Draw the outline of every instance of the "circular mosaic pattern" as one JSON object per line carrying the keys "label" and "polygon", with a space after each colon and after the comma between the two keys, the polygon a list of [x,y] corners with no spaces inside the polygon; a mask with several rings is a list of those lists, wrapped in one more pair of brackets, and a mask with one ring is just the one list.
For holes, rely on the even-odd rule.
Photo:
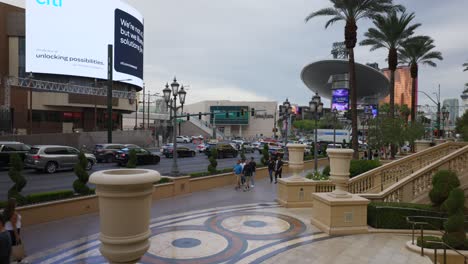
{"label": "circular mosaic pattern", "polygon": [[187,238],[182,238],[172,241],[172,245],[175,247],[182,248],[192,248],[201,245],[201,241],[199,239]]}
{"label": "circular mosaic pattern", "polygon": [[246,241],[233,235],[219,234],[211,231],[208,227],[200,226],[175,226],[164,228],[154,228],[150,231],[155,235],[150,238],[150,248],[147,253],[142,259],[142,263],[170,263],[174,262],[181,263],[213,263],[227,261],[235,255],[241,253],[246,249],[247,245]]}
{"label": "circular mosaic pattern", "polygon": [[298,235],[306,230],[306,226],[302,222],[295,218],[285,215],[263,212],[235,212],[213,217],[207,220],[207,225],[213,229],[217,233],[230,233],[248,240],[266,240],[290,238]]}
{"label": "circular mosaic pattern", "polygon": [[243,222],[243,225],[248,226],[246,227],[261,228],[267,226],[267,223],[263,221],[255,221],[251,220],[253,221],[247,221]]}

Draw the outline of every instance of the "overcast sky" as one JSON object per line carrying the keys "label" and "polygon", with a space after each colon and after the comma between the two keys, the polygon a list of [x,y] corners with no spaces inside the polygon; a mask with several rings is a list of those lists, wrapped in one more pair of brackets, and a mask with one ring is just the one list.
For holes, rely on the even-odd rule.
{"label": "overcast sky", "polygon": [[[305,24],[304,19],[309,13],[330,5],[328,0],[168,0],[127,0],[145,16],[145,84],[153,91],[161,91],[165,83],[172,80],[175,74],[180,82],[190,86],[187,97],[188,103],[208,99],[253,100],[274,100],[282,103],[287,96],[294,103],[307,104],[312,94],[301,81],[300,74],[305,65],[318,60],[332,58],[330,54],[332,42],[343,41],[344,23],[340,22],[325,30],[324,25],[327,18],[316,18]],[[443,53],[444,61],[438,63],[438,68],[420,67],[420,89],[432,93],[440,83],[442,90],[442,98],[460,98],[464,83],[468,82],[468,72],[463,73],[461,64],[468,61],[468,21],[467,16],[468,0],[395,0],[395,2],[406,6],[409,11],[416,13],[416,21],[423,24],[417,32],[434,38],[437,49]],[[355,53],[356,61],[361,63],[378,62],[381,68],[387,67],[385,51],[370,52],[368,47],[357,47]],[[358,23],[358,41],[363,40],[362,35],[371,24],[366,20]],[[2,1],[24,6],[24,0]],[[420,104],[431,103],[421,95]]]}

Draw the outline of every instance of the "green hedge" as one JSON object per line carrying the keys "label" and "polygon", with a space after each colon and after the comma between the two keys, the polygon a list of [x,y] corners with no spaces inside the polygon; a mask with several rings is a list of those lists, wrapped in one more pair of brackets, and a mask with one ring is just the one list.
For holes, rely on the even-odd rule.
{"label": "green hedge", "polygon": [[[62,191],[57,191],[41,193],[33,194],[25,196],[25,198],[24,202],[20,204],[21,206],[30,205],[41,203],[49,202],[66,199],[80,197],[80,195],[76,195],[72,190],[60,190]],[[7,202],[0,202],[0,208],[5,208],[7,204]],[[89,195],[95,194],[95,190],[91,188]]]}
{"label": "green hedge", "polygon": [[368,225],[369,225],[375,228],[388,229],[411,229],[412,227],[406,220],[406,216],[424,216],[429,217],[423,220],[424,222],[428,222],[433,226],[426,226],[425,229],[443,229],[443,224],[441,220],[437,219],[431,219],[430,217],[446,217],[446,214],[437,211],[429,205],[401,203],[382,203],[373,202],[368,205]]}
{"label": "green hedge", "polygon": [[168,183],[172,182],[173,181],[169,178],[164,177],[162,178],[157,182],[153,183],[156,185]]}
{"label": "green hedge", "polygon": [[233,169],[231,168],[225,168],[227,169],[218,170],[213,173],[208,172],[204,172],[192,173],[188,175],[192,178],[198,178],[202,177],[215,175],[220,174],[233,172]]}
{"label": "green hedge", "polygon": [[376,160],[352,160],[350,166],[350,178],[354,177],[361,174],[381,166],[381,165],[380,161]]}

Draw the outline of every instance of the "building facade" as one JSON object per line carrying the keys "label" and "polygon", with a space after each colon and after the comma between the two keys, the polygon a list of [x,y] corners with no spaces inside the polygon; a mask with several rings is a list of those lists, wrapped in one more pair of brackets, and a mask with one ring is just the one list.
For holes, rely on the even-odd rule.
{"label": "building facade", "polygon": [[[204,101],[184,106],[184,112],[192,114],[203,113],[201,121],[210,126],[214,126],[224,134],[225,138],[243,137],[249,139],[260,137],[273,137],[276,119],[278,103],[273,101],[254,102],[240,101],[233,101],[221,100],[219,101]],[[208,113],[214,113],[213,117]],[[199,117],[191,117],[197,119]],[[252,109],[254,113],[252,116]]]}
{"label": "building facade", "polygon": [[[135,112],[136,106],[136,100],[119,98],[112,98],[113,112],[111,117],[107,116],[107,98],[103,96],[98,96],[76,93],[65,93],[31,90],[23,86],[15,85],[19,81],[8,87],[6,83],[7,78],[15,80],[22,78],[30,78],[37,81],[55,83],[63,85],[77,85],[85,87],[91,87],[102,88],[106,87],[106,80],[74,76],[29,73],[25,72],[26,59],[25,9],[6,4],[0,2],[0,77],[2,81],[0,87],[0,133],[36,134],[41,133],[64,133],[76,131],[93,131],[106,130],[109,117],[113,119],[113,129],[123,130],[123,114]],[[113,90],[130,91],[140,91],[140,87],[122,82],[113,81]]]}
{"label": "building facade", "polygon": [[459,112],[460,108],[459,104],[459,100],[455,98],[451,98],[453,99],[445,99],[443,102],[443,106],[445,106],[447,110],[450,114],[449,113],[449,118],[447,121],[449,125],[455,125],[456,121],[459,117]]}
{"label": "building facade", "polygon": [[[412,88],[412,80],[410,71],[410,67],[402,66],[397,68],[395,72],[395,87],[394,91],[395,99],[395,104],[402,105],[406,104],[411,109],[412,92],[411,94]],[[390,69],[383,69],[382,71],[385,76],[390,79]],[[382,103],[390,103],[390,96],[388,95],[385,99],[380,102]],[[417,86],[416,89],[416,105],[418,104],[417,95]]]}

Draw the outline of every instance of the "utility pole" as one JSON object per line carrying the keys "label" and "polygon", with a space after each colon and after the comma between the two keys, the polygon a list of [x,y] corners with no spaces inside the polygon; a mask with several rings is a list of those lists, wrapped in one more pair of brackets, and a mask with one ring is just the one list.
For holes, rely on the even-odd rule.
{"label": "utility pole", "polygon": [[150,128],[150,110],[151,96],[149,91],[147,95],[148,100],[147,105],[147,126],[149,130]]}
{"label": "utility pole", "polygon": [[143,120],[142,125],[142,129],[145,130],[145,84],[143,84],[143,94],[142,103],[143,103],[142,107],[143,111],[142,112]]}
{"label": "utility pole", "polygon": [[112,107],[113,91],[112,93],[113,85],[113,45],[109,44],[108,47],[108,76],[107,103],[108,125],[107,138],[108,143],[112,143],[112,132],[113,128],[112,111]]}

